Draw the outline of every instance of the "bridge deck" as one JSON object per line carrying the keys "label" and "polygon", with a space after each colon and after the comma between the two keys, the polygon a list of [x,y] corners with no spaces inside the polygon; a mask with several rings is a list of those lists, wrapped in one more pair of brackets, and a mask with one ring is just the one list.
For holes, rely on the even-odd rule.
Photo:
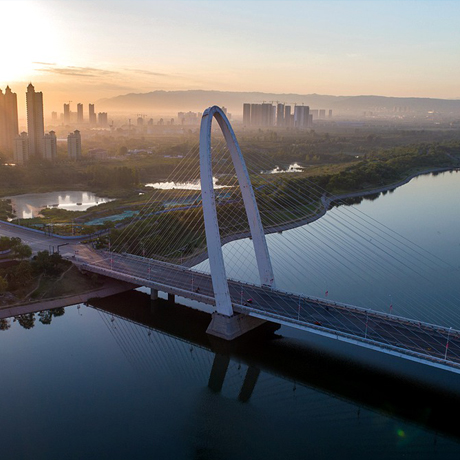
{"label": "bridge deck", "polygon": [[[234,310],[267,320],[353,343],[460,373],[460,331],[395,316],[349,305],[337,303],[250,284],[229,280],[229,288]],[[202,302],[214,306],[214,297],[211,276],[186,267],[174,265],[136,256],[102,252],[96,252],[81,263],[81,267],[86,270]]]}

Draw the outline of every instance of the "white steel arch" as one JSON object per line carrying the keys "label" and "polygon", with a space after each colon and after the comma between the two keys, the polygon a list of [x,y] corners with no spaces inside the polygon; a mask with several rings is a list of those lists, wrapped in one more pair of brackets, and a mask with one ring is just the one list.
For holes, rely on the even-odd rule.
{"label": "white steel arch", "polygon": [[213,180],[211,153],[211,131],[213,117],[217,120],[226,141],[236,172],[246,211],[255,252],[261,284],[275,287],[273,271],[263,228],[254,194],[247,169],[237,140],[229,121],[223,111],[218,106],[211,106],[203,113],[200,130],[200,168],[202,201],[208,253],[217,312],[227,316],[233,316],[233,311],[229,291],[221,246],[221,241],[217,217],[215,194]]}

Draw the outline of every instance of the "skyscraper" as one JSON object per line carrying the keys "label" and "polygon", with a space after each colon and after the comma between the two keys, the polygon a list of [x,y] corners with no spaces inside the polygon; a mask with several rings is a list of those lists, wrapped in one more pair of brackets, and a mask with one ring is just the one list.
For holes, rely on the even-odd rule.
{"label": "skyscraper", "polygon": [[43,96],[42,92],[35,92],[34,87],[30,82],[27,88],[26,98],[27,112],[28,140],[29,138],[29,158],[43,158],[43,153],[44,122],[43,109]]}
{"label": "skyscraper", "polygon": [[309,127],[310,125],[310,119],[309,106],[295,106],[294,111],[294,126],[297,128],[301,129],[305,129]]}
{"label": "skyscraper", "polygon": [[64,123],[69,124],[70,122],[70,104],[64,104]]}
{"label": "skyscraper", "polygon": [[95,125],[96,123],[96,115],[95,111],[94,104],[89,104],[89,121],[91,125]]}
{"label": "skyscraper", "polygon": [[251,105],[248,103],[244,103],[243,106],[243,123],[245,126],[249,126],[251,123]]}
{"label": "skyscraper", "polygon": [[11,153],[14,151],[15,139],[18,134],[18,120],[17,99],[17,95],[11,91],[8,85],[4,94],[0,89],[0,150],[2,150]]}
{"label": "skyscraper", "polygon": [[28,161],[29,149],[29,141],[27,132],[23,132],[15,138],[14,153],[14,163],[18,165],[23,165]]}
{"label": "skyscraper", "polygon": [[101,126],[107,126],[108,124],[108,116],[106,112],[99,112],[98,115],[98,124]]}
{"label": "skyscraper", "polygon": [[281,103],[278,103],[277,108],[277,115],[276,119],[277,121],[276,123],[278,127],[281,127],[285,125],[284,114],[285,109],[285,105]]}
{"label": "skyscraper", "polygon": [[288,127],[293,127],[293,124],[291,112],[291,107],[290,105],[286,105],[284,110],[284,114],[285,126]]}
{"label": "skyscraper", "polygon": [[78,103],[77,106],[77,123],[83,123],[83,105],[82,103]]}
{"label": "skyscraper", "polygon": [[67,138],[68,154],[69,158],[73,160],[77,160],[81,158],[81,136],[79,131],[75,130],[74,132],[69,134]]}
{"label": "skyscraper", "polygon": [[43,139],[44,145],[44,158],[48,160],[53,161],[56,159],[57,155],[57,139],[54,131],[51,131],[47,134],[45,134]]}

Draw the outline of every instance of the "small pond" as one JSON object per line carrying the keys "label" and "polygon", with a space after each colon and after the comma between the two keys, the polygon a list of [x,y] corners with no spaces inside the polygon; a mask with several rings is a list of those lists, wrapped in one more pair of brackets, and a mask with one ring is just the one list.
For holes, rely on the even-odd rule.
{"label": "small pond", "polygon": [[98,196],[91,192],[81,191],[59,191],[57,192],[37,193],[12,196],[8,197],[11,201],[14,214],[21,219],[25,219],[38,217],[42,209],[47,208],[55,208],[73,211],[85,211],[89,208],[106,202],[113,201],[113,199]]}

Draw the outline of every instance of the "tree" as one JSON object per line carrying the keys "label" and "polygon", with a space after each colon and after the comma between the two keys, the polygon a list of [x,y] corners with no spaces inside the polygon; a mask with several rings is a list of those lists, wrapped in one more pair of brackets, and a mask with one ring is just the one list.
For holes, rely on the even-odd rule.
{"label": "tree", "polygon": [[31,250],[30,246],[21,243],[13,247],[12,251],[15,258],[21,259],[30,258],[32,254],[32,250]]}
{"label": "tree", "polygon": [[3,294],[8,288],[8,283],[6,279],[1,276],[0,277],[0,294]]}
{"label": "tree", "polygon": [[37,273],[43,273],[49,276],[56,276],[60,274],[63,270],[65,266],[65,262],[60,254],[55,253],[50,255],[48,251],[39,251],[36,256],[35,255],[32,262],[33,270]]}
{"label": "tree", "polygon": [[35,321],[35,314],[33,313],[30,313],[21,315],[15,317],[20,325],[24,328],[26,329],[30,329],[34,327]]}

